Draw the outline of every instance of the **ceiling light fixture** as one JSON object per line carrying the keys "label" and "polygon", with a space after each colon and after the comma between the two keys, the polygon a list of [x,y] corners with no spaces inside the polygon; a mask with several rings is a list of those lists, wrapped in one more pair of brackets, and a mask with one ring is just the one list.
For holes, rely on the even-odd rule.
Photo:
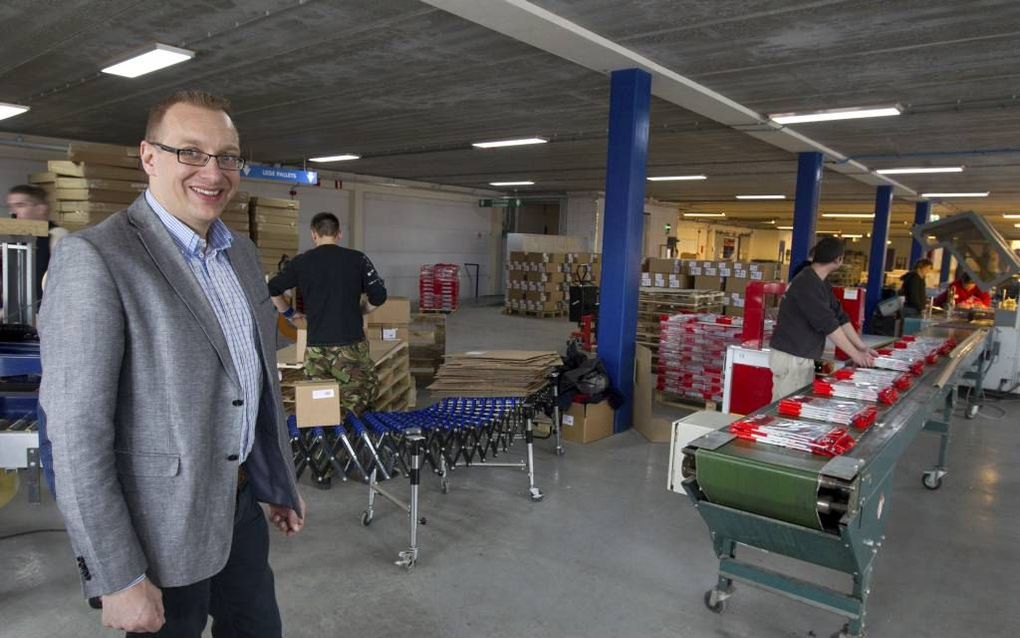
{"label": "ceiling light fixture", "polygon": [[528,145],[539,144],[543,144],[548,142],[548,140],[540,137],[525,138],[502,140],[472,143],[472,146],[485,149]]}
{"label": "ceiling light fixture", "polygon": [[863,235],[861,234],[842,234],[840,235],[842,238],[859,239],[863,237]]}
{"label": "ceiling light fixture", "polygon": [[494,186],[528,186],[536,184],[534,181],[529,181],[523,180],[521,181],[509,181],[493,182],[489,182],[489,185]]}
{"label": "ceiling light fixture", "polygon": [[783,195],[736,195],[736,200],[785,200],[787,196]]}
{"label": "ceiling light fixture", "polygon": [[16,116],[26,112],[30,110],[30,107],[15,104],[0,102],[0,120],[1,120]]}
{"label": "ceiling light fixture", "polygon": [[942,192],[922,193],[922,197],[929,198],[949,198],[953,197],[966,198],[970,198],[987,197],[990,193],[988,190],[983,192]]}
{"label": "ceiling light fixture", "polygon": [[1020,219],[1020,214],[1004,214],[1001,216],[1005,219]]}
{"label": "ceiling light fixture", "polygon": [[683,213],[683,217],[711,217],[713,218],[726,217],[726,213],[700,213],[697,212],[693,213]]}
{"label": "ceiling light fixture", "polygon": [[811,112],[770,114],[768,118],[779,124],[789,124],[856,119],[890,116],[897,116],[902,114],[902,108],[899,104],[889,106],[863,107],[830,109]]}
{"label": "ceiling light fixture", "polygon": [[309,161],[318,163],[354,160],[360,159],[361,155],[351,154],[338,154],[338,155],[315,157],[316,158],[310,158]]}
{"label": "ceiling light fixture", "polygon": [[777,226],[776,228],[779,230],[793,230],[793,227],[791,226]]}
{"label": "ceiling light fixture", "polygon": [[707,176],[702,174],[698,174],[695,175],[660,176],[647,177],[647,181],[688,181],[703,180],[707,179]]}
{"label": "ceiling light fixture", "polygon": [[129,78],[135,78],[191,59],[196,55],[193,51],[158,43],[149,46],[125,60],[102,69],[103,73],[111,74]]}
{"label": "ceiling light fixture", "polygon": [[964,171],[964,166],[954,166],[952,167],[911,167],[899,168],[879,169],[874,172],[883,175],[906,174],[919,174],[942,173],[960,173]]}
{"label": "ceiling light fixture", "polygon": [[860,219],[870,219],[874,218],[874,213],[823,213],[821,217],[828,218]]}

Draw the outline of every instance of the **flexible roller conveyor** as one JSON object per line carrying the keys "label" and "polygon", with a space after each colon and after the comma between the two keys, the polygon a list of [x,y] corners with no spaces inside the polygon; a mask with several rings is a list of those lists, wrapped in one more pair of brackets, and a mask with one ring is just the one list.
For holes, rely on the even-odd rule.
{"label": "flexible roller conveyor", "polygon": [[[957,347],[926,368],[890,407],[876,402],[877,414],[874,424],[864,429],[848,427],[846,434],[854,438],[850,451],[829,457],[736,437],[737,428],[724,428],[702,436],[674,453],[674,462],[681,463],[682,486],[709,527],[720,565],[717,585],[706,593],[705,603],[715,612],[722,611],[736,581],[752,584],[844,616],[848,620],[839,636],[863,637],[872,565],[884,538],[894,467],[918,432],[925,430],[941,435],[938,462],[922,476],[925,487],[937,490],[945,475],[950,420],[957,399],[956,386],[963,376],[980,377],[980,358],[986,347],[988,330],[965,327],[931,327],[919,336],[955,340]],[[847,594],[738,559],[736,550],[739,543],[840,571],[853,577],[853,590]],[[755,413],[779,418],[777,402]],[[794,394],[810,394],[810,386]]]}

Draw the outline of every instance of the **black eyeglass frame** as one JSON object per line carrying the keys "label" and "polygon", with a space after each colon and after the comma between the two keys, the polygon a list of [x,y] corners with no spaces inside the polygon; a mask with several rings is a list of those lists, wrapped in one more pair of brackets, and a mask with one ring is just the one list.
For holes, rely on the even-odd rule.
{"label": "black eyeglass frame", "polygon": [[[241,171],[246,164],[246,160],[238,155],[228,154],[213,155],[193,148],[177,148],[156,142],[147,140],[147,143],[157,147],[166,152],[175,154],[179,163],[190,166],[203,167],[207,165],[210,159],[215,158],[217,165],[221,170],[230,171]],[[189,153],[198,155],[196,159],[201,158],[201,163],[182,160],[182,153]],[[236,166],[224,166],[221,161],[222,158],[235,159],[237,164]]]}

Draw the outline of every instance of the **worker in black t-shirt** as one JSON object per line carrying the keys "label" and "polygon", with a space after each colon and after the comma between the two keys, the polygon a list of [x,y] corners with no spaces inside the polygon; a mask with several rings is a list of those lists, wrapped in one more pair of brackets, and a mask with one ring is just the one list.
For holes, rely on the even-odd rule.
{"label": "worker in black t-shirt", "polygon": [[904,317],[919,317],[923,312],[927,304],[926,283],[926,276],[933,268],[933,264],[928,258],[921,258],[914,265],[914,269],[904,274],[901,278],[901,286],[899,294],[904,297],[904,302],[902,313]]}
{"label": "worker in black t-shirt", "polygon": [[338,218],[330,212],[320,212],[311,221],[311,236],[316,248],[299,255],[286,264],[281,272],[269,281],[269,290],[277,310],[290,320],[295,313],[283,293],[290,288],[298,287],[303,297],[308,328],[304,367],[306,376],[311,379],[335,379],[340,384],[342,408],[357,414],[371,408],[375,395],[377,380],[363,328],[363,316],[384,303],[387,297],[385,286],[368,257],[361,252],[339,246],[341,231]]}
{"label": "worker in black t-shirt", "polygon": [[848,354],[857,365],[870,367],[877,353],[866,345],[853,327],[826,278],[843,264],[844,242],[834,237],[826,237],[818,241],[812,252],[814,258],[791,282],[780,304],[778,318],[770,343],[769,365],[773,376],[773,402],[810,384],[814,378],[814,361],[822,356],[827,336],[838,347]]}

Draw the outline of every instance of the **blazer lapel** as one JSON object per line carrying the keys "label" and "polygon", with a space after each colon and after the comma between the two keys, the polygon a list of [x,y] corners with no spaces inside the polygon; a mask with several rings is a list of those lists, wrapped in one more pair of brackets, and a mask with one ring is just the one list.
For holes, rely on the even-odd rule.
{"label": "blazer lapel", "polygon": [[[259,268],[248,267],[246,258],[237,247],[236,238],[231,247],[226,251],[233,269],[252,311],[260,337],[260,346],[264,354],[276,350],[276,340],[275,323],[272,332],[266,332],[263,322],[259,321],[258,312],[259,304],[266,301],[269,295],[265,279]],[[275,370],[271,372],[275,374]]]}
{"label": "blazer lapel", "polygon": [[226,340],[219,322],[205,293],[201,288],[194,274],[187,265],[176,244],[155,213],[148,205],[143,194],[136,199],[127,212],[129,220],[138,230],[139,239],[157,267],[186,306],[196,319],[212,345],[230,379],[240,388],[240,382]]}

